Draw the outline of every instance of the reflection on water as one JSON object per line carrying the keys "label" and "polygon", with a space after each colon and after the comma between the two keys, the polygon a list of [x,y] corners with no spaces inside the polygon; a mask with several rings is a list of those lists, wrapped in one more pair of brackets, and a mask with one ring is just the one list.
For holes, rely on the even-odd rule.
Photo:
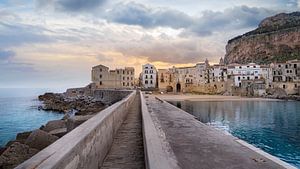
{"label": "reflection on water", "polygon": [[300,168],[300,103],[290,101],[288,102],[282,101],[210,101],[206,102],[200,101],[185,101],[181,102],[170,102],[174,105],[194,115],[202,122],[223,130],[260,148],[279,158]]}

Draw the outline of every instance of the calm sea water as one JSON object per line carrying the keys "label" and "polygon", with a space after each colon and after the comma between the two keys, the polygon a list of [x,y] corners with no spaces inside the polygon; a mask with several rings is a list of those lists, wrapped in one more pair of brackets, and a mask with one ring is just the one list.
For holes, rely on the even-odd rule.
{"label": "calm sea water", "polygon": [[181,102],[170,102],[174,105],[184,110],[197,117],[202,122],[227,132],[258,147],[271,154],[299,168],[300,168],[300,102],[288,101],[218,101],[214,102],[210,101],[209,102],[183,101]]}
{"label": "calm sea water", "polygon": [[15,139],[17,133],[26,131],[30,131],[38,128],[42,125],[47,123],[47,121],[62,118],[63,114],[61,114],[54,112],[48,112],[41,110],[36,109],[42,103],[37,100],[38,95],[43,93],[47,91],[51,91],[53,90],[41,89],[0,89],[0,146],[4,146],[8,141]]}

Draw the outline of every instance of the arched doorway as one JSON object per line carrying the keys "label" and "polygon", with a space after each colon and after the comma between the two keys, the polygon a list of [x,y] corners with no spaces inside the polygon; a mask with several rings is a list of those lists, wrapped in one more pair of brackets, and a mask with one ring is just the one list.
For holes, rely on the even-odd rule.
{"label": "arched doorway", "polygon": [[180,83],[177,83],[176,88],[176,92],[181,92],[181,87]]}
{"label": "arched doorway", "polygon": [[166,89],[167,92],[173,92],[173,87],[171,86],[167,86]]}

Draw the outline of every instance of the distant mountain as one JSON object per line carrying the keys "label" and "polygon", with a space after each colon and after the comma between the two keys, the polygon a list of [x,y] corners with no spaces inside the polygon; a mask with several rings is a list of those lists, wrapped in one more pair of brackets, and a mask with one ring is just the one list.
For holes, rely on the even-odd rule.
{"label": "distant mountain", "polygon": [[288,13],[290,14],[282,13],[265,19],[260,23],[258,28],[243,35],[234,38],[228,41],[226,48],[225,63],[246,63],[253,62],[262,64],[263,63],[269,63],[273,61],[284,61],[294,59],[300,59],[300,12]]}

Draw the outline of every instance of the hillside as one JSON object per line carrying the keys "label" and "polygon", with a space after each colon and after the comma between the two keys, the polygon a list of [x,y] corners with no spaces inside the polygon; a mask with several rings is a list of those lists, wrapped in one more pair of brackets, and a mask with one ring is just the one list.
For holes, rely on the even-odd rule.
{"label": "hillside", "polygon": [[290,14],[282,13],[265,19],[259,24],[258,28],[243,35],[234,38],[228,41],[226,48],[225,63],[247,63],[251,62],[260,63],[269,63],[273,61],[284,61],[292,59],[300,59],[300,12],[288,13]]}

